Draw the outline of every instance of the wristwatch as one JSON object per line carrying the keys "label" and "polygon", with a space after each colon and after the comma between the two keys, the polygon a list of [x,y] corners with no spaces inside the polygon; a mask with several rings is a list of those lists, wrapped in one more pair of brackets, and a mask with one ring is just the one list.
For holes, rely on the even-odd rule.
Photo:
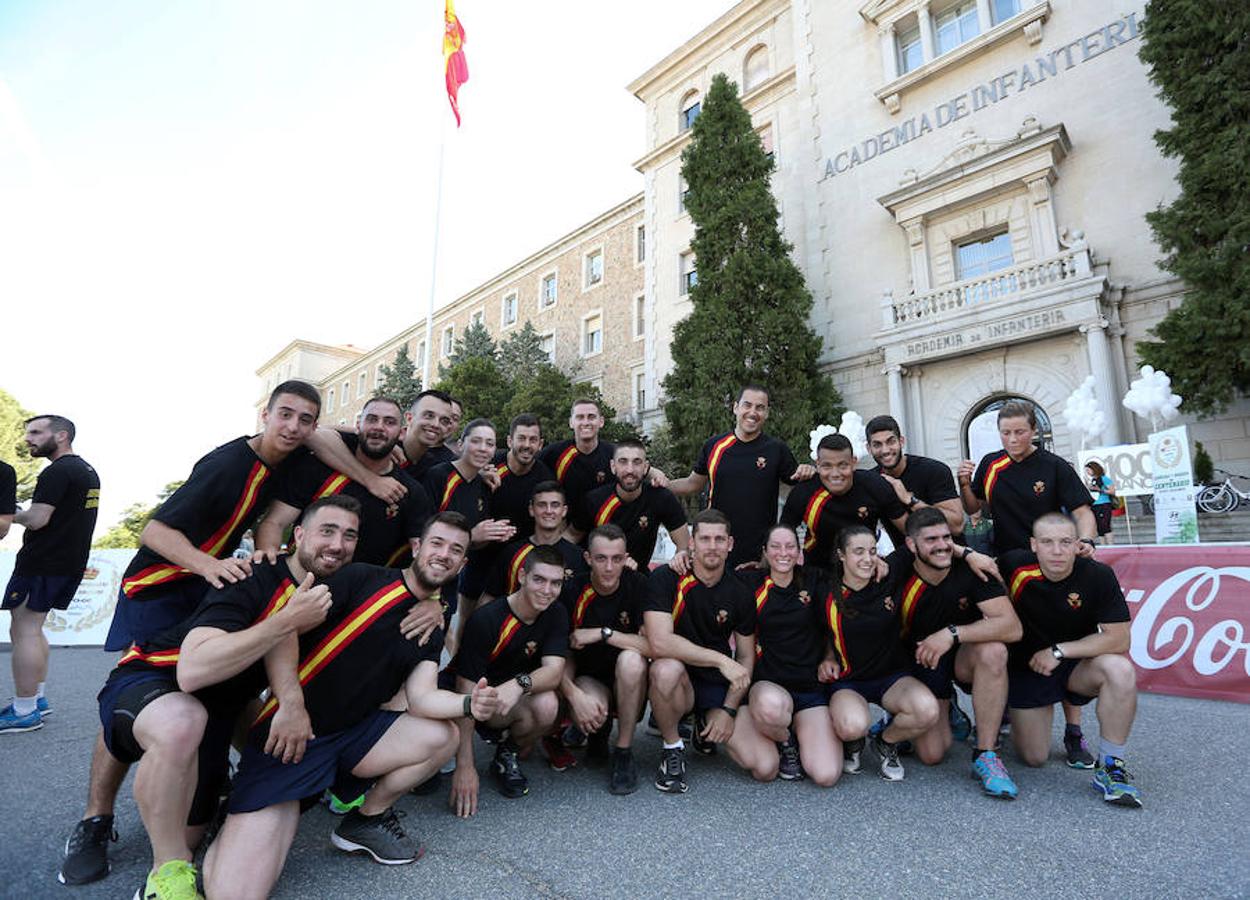
{"label": "wristwatch", "polygon": [[471,695],[464,695],[463,708],[463,715],[467,718],[475,718],[472,713],[472,700]]}
{"label": "wristwatch", "polygon": [[1065,655],[1057,643],[1050,648],[1051,652],[1055,659],[1061,661],[1065,659]]}
{"label": "wristwatch", "polygon": [[603,626],[600,630],[602,639],[605,643],[608,642],[614,633],[613,629],[607,626]]}
{"label": "wristwatch", "polygon": [[1095,548],[1097,547],[1097,543],[1094,539],[1087,537],[1083,538],[1079,538],[1079,542],[1088,544],[1090,546]]}
{"label": "wristwatch", "polygon": [[913,492],[910,498],[905,505],[909,510],[914,509],[919,502],[919,498]]}
{"label": "wristwatch", "polygon": [[532,677],[527,673],[520,673],[515,676],[515,680],[521,688],[523,693],[527,695],[532,691]]}
{"label": "wristwatch", "polygon": [[960,639],[957,626],[953,624],[948,625],[948,630],[953,639],[953,645],[957,647],[960,645]]}

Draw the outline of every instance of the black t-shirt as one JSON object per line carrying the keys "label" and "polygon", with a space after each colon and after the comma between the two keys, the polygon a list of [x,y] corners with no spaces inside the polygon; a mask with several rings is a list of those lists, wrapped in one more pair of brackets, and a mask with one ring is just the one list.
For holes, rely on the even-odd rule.
{"label": "black t-shirt", "polygon": [[[329,495],[341,494],[358,500],[362,507],[358,541],[352,561],[384,566],[396,566],[409,552],[409,540],[420,537],[422,529],[433,511],[432,505],[423,487],[405,472],[397,467],[386,473],[407,488],[408,493],[399,504],[389,505],[372,494],[362,485],[324,463],[311,453],[306,451],[293,460],[283,489],[275,499],[301,510],[316,500]],[[349,451],[354,453],[359,441],[357,435],[339,434]]]}
{"label": "black t-shirt", "polygon": [[1071,511],[1093,503],[1089,491],[1070,464],[1062,458],[1044,449],[1037,449],[1018,463],[1013,461],[1004,449],[987,455],[980,462],[972,482],[972,491],[977,498],[987,502],[994,525],[993,533],[996,555],[1011,550],[1028,550],[1033,522],[1043,514],[1063,510]]}
{"label": "black t-shirt", "polygon": [[730,520],[734,546],[729,563],[731,567],[739,562],[759,559],[767,529],[776,523],[780,483],[793,484],[792,476],[798,465],[788,445],[764,433],[749,442],[742,442],[732,431],[712,438],[705,442],[693,472],[708,477],[708,506],[722,511]]}
{"label": "black t-shirt", "polygon": [[[649,592],[645,612],[667,613],[673,617],[674,633],[700,646],[733,658],[729,643],[732,631],[745,636],[754,634],[756,625],[755,603],[750,591],[731,571],[725,571],[718,583],[708,586],[692,573],[681,577],[667,566],[662,566],[653,571],[649,579]],[[705,678],[724,682],[724,678],[716,668],[690,667]]]}
{"label": "black t-shirt", "polygon": [[487,498],[488,490],[480,477],[475,475],[471,480],[466,480],[451,462],[436,465],[425,474],[424,486],[437,512],[452,510],[466,516],[471,529],[487,517]]}
{"label": "black t-shirt", "polygon": [[1010,551],[999,558],[999,566],[1007,581],[1013,603],[1023,626],[1023,637],[1009,648],[1010,663],[1017,668],[1027,667],[1029,658],[1038,650],[1059,643],[1078,640],[1096,632],[1098,624],[1130,621],[1130,616],[1122,590],[1114,571],[1108,566],[1098,561],[1077,557],[1069,577],[1057,582],[1049,581],[1042,573],[1035,554],[1027,551]]}
{"label": "black t-shirt", "polygon": [[570,513],[570,523],[581,531],[587,530],[585,521],[581,521],[586,495],[595,488],[616,483],[610,467],[616,445],[600,440],[591,453],[583,453],[579,451],[574,440],[570,439],[547,445],[541,452],[539,458],[553,473],[564,489]]}
{"label": "black t-shirt", "polygon": [[823,609],[832,587],[822,573],[796,571],[790,585],[782,587],[774,583],[766,570],[742,570],[738,575],[754,596],[756,612],[756,660],[753,672],[753,681],[769,681],[795,691],[812,691],[820,689],[816,671],[824,655],[827,640],[822,624]]}
{"label": "black t-shirt", "polygon": [[[424,646],[403,636],[398,624],[419,600],[406,587],[402,571],[357,563],[346,566],[328,580],[333,604],[323,624],[301,636],[299,674],[306,709],[315,735],[324,736],[354,726],[395,695],[418,664],[424,661],[438,663],[443,647],[443,630],[436,629]],[[275,704],[271,699],[262,709],[259,724],[266,729]]]}
{"label": "black t-shirt", "polygon": [[[914,571],[901,577],[895,596],[900,612],[902,635],[912,645],[951,625],[964,625],[982,619],[979,604],[1006,595],[1005,585],[996,580],[982,581],[963,560],[953,560],[945,578],[936,584],[930,584]],[[909,560],[914,558],[903,548],[899,553]]]}
{"label": "black t-shirt", "polygon": [[[219,559],[230,556],[258,513],[266,508],[271,497],[279,490],[288,470],[286,462],[272,470],[252,449],[246,437],[240,437],[216,448],[197,461],[187,481],[157,509],[153,519],[179,532],[204,553]],[[160,597],[162,586],[196,576],[166,560],[148,547],[142,545],[123,575],[122,590],[128,598],[146,600]]]}
{"label": "black t-shirt", "polygon": [[[566,582],[560,598],[569,615],[570,629],[608,627],[624,633],[637,634],[642,624],[648,588],[646,576],[627,568],[622,571],[617,590],[610,595],[599,593],[593,586],[589,573],[583,573]],[[578,674],[611,677],[620,650],[605,643],[594,643],[572,652]]]}
{"label": "black t-shirt", "polygon": [[12,466],[0,460],[0,516],[16,514],[16,472]]}
{"label": "black t-shirt", "polygon": [[474,682],[485,676],[489,684],[497,686],[523,672],[528,674],[541,667],[543,657],[567,657],[569,622],[567,608],[558,601],[553,603],[528,625],[514,615],[506,597],[500,597],[474,611],[466,623],[460,649],[452,666],[457,675]]}
{"label": "black t-shirt", "polygon": [[842,664],[841,680],[859,681],[880,678],[907,668],[909,657],[905,654],[899,630],[899,608],[894,598],[897,586],[910,563],[906,556],[896,553],[887,558],[890,574],[879,582],[869,582],[863,589],[852,591],[844,585],[828,594],[825,600],[823,622],[831,637],[835,651]]}
{"label": "black t-shirt", "polygon": [[96,471],[77,455],[67,454],[58,458],[42,470],[37,479],[32,502],[52,505],[54,509],[46,525],[39,529],[25,529],[22,546],[17,555],[14,567],[15,574],[42,576],[81,576],[87,563],[98,510],[100,482]]}
{"label": "black t-shirt", "polygon": [[906,515],[907,509],[899,500],[892,486],[874,471],[855,470],[849,491],[841,495],[831,494],[817,478],[793,487],[782,510],[781,522],[793,526],[805,524],[807,531],[804,541],[804,559],[807,564],[829,569],[833,566],[837,533],[849,525],[863,525],[874,531],[880,521]]}
{"label": "black t-shirt", "polygon": [[414,463],[405,459],[401,466],[413,479],[419,482],[424,482],[425,477],[430,470],[436,466],[454,461],[458,456],[443,444],[429,449]]}
{"label": "black t-shirt", "polygon": [[668,488],[658,488],[644,482],[639,496],[632,501],[625,502],[618,496],[615,485],[608,485],[590,492],[586,498],[583,517],[590,529],[605,524],[615,524],[625,532],[628,552],[642,570],[648,567],[655,549],[660,524],[671,534],[686,524],[685,510],[677,498]]}
{"label": "black t-shirt", "polygon": [[[930,506],[960,497],[953,474],[945,464],[927,457],[905,454],[906,465],[900,479],[906,489],[919,500]],[[904,535],[896,529],[890,520],[886,519],[883,524],[895,547],[904,547]],[[886,474],[878,465],[873,471],[879,474]]]}
{"label": "black t-shirt", "polygon": [[489,505],[491,519],[507,519],[517,530],[517,535],[528,535],[533,533],[535,523],[528,510],[533,488],[539,483],[554,480],[554,474],[546,464],[537,459],[526,474],[517,474],[510,469],[507,463],[507,449],[497,451],[494,462],[500,481],[499,487],[491,495]]}
{"label": "black t-shirt", "polygon": [[[483,593],[494,598],[506,596],[516,591],[519,585],[524,561],[535,545],[532,538],[517,540],[505,545],[495,559],[486,579]],[[578,574],[588,571],[582,548],[562,536],[553,546],[559,551],[564,560],[566,584]]]}

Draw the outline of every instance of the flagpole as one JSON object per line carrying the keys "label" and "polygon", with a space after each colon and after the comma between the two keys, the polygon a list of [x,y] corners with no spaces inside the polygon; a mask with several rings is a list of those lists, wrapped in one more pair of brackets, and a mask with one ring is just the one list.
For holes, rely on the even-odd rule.
{"label": "flagpole", "polygon": [[430,285],[426,322],[426,350],[423,361],[421,386],[424,391],[431,387],[430,375],[432,358],[434,353],[434,338],[432,331],[435,306],[438,268],[438,258],[445,148],[447,131],[446,114],[439,117],[441,122],[433,237],[432,246]]}

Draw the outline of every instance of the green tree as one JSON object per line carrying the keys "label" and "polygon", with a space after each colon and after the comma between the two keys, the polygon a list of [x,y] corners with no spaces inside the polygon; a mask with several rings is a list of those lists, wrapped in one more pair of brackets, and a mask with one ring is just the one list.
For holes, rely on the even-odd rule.
{"label": "green tree", "polygon": [[452,395],[460,401],[465,411],[465,425],[470,418],[488,418],[494,423],[501,438],[506,432],[507,421],[503,421],[505,406],[512,392],[512,386],[502,375],[494,357],[469,356],[447,367],[440,367],[440,381],[434,386]]}
{"label": "green tree", "polygon": [[691,247],[697,262],[697,281],[690,289],[693,312],[675,327],[671,350],[675,369],[664,379],[665,413],[674,454],[692,462],[705,439],[729,425],[728,411],[740,386],[754,381],[768,386],[772,397],[768,430],[794,447],[804,447],[808,432],[818,421],[831,421],[842,403],[829,378],[817,370],[822,341],[807,325],[813,301],[778,226],[778,210],[768,182],[774,162],[763,150],[749,115],[738,100],[737,86],[721,73],[714,78],[693,126],[693,139],[683,153],[683,178],[689,189],[684,203],[696,227]]}
{"label": "green tree", "polygon": [[523,412],[532,413],[538,417],[542,426],[544,441],[549,443],[568,438],[571,434],[568,423],[571,402],[574,398],[575,386],[571,379],[562,371],[548,362],[545,357],[520,377],[512,380],[512,392],[505,406],[501,420],[497,424],[502,434],[512,417]]}
{"label": "green tree", "polygon": [[[496,362],[498,358],[498,350],[495,342],[486,328],[480,321],[472,321],[464,331],[460,338],[456,340],[453,351],[449,358],[449,363],[453,366],[468,359],[479,358]],[[443,369],[440,365],[440,379],[443,375]]]}
{"label": "green tree", "polygon": [[409,409],[422,389],[420,377],[408,352],[406,343],[399,348],[392,365],[380,364],[379,369],[383,381],[378,391],[380,395],[391,397],[399,402],[404,410]]}
{"label": "green tree", "polygon": [[498,347],[498,360],[500,369],[505,378],[513,382],[518,382],[532,376],[541,366],[550,366],[548,354],[542,347],[542,338],[528,319],[520,330],[514,332]]}
{"label": "green tree", "polygon": [[24,407],[9,393],[0,388],[0,459],[12,465],[16,471],[18,500],[24,502],[32,496],[37,476],[43,465],[42,461],[31,456],[24,440],[25,430],[25,421],[35,414]]}
{"label": "green tree", "polygon": [[155,503],[151,505],[138,503],[129,505],[123,512],[121,519],[92,544],[95,549],[126,549],[139,548],[141,532],[160,505],[172,495],[184,482],[179,480],[168,484],[159,492]]}
{"label": "green tree", "polygon": [[1155,133],[1155,141],[1164,156],[1179,160],[1179,197],[1146,217],[1165,256],[1160,265],[1186,282],[1188,291],[1181,305],[1169,313],[1151,332],[1157,340],[1138,343],[1141,360],[1167,372],[1190,412],[1218,413],[1240,393],[1250,392],[1250,219],[1250,90],[1250,5],[1219,0],[1150,0],[1146,7],[1147,25],[1140,54],[1162,99],[1171,106],[1173,127]]}

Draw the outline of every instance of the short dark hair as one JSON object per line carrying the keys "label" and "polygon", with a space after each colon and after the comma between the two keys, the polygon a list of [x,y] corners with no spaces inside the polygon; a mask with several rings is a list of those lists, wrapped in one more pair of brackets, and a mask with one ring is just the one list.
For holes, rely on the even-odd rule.
{"label": "short dark hair", "polygon": [[434,525],[442,524],[460,531],[467,535],[471,535],[471,526],[468,519],[462,514],[453,510],[444,510],[433,515],[422,528],[421,539],[424,540]]}
{"label": "short dark hair", "polygon": [[846,527],[840,530],[836,536],[835,543],[838,550],[844,551],[852,539],[859,536],[866,536],[876,540],[876,535],[872,530],[863,525],[855,524]]}
{"label": "short dark hair", "polygon": [[563,487],[558,481],[552,480],[545,480],[536,484],[531,491],[530,496],[531,502],[535,496],[545,493],[558,493],[567,504],[567,495]]}
{"label": "short dark hair", "polygon": [[630,437],[617,442],[614,449],[618,451],[624,448],[629,449],[641,450],[645,456],[647,452],[646,444],[640,439]]}
{"label": "short dark hair", "polygon": [[735,402],[740,402],[747,391],[762,392],[769,401],[771,401],[771,393],[768,387],[762,384],[756,383],[747,383],[741,387]]}
{"label": "short dark hair", "polygon": [[870,438],[873,434],[885,431],[891,432],[897,437],[902,438],[901,429],[899,424],[895,418],[889,415],[879,415],[869,420],[865,427],[865,435]]}
{"label": "short dark hair", "polygon": [[428,389],[420,392],[416,397],[411,405],[410,410],[415,409],[423,398],[430,397],[450,405],[452,398],[444,391],[436,389]]}
{"label": "short dark hair", "polygon": [[601,405],[598,400],[584,396],[578,398],[573,401],[570,407],[570,415],[578,405],[593,405],[601,417],[603,414]]}
{"label": "short dark hair", "polygon": [[729,519],[724,513],[717,509],[713,508],[709,508],[702,511],[696,515],[691,526],[691,534],[693,535],[698,532],[700,526],[709,525],[723,525],[732,535],[732,527]]}
{"label": "short dark hair", "polygon": [[532,571],[534,567],[540,564],[544,564],[557,567],[563,571],[565,567],[565,561],[559,550],[550,545],[536,545],[530,553],[526,555],[522,565],[523,571],[528,572]]}
{"label": "short dark hair", "polygon": [[924,528],[947,524],[945,516],[937,507],[927,506],[916,510],[908,515],[905,527],[906,535],[913,538]]}
{"label": "short dark hair", "polygon": [[349,513],[360,519],[362,512],[362,505],[356,498],[343,494],[331,494],[317,499],[304,508],[298,522],[301,527],[306,527],[319,510],[327,508],[337,508]]}
{"label": "short dark hair", "polygon": [[518,427],[539,427],[541,437],[541,423],[538,417],[531,413],[520,413],[510,421],[508,434],[513,435]]}
{"label": "short dark hair", "polygon": [[1030,403],[1015,400],[1006,402],[998,411],[996,422],[1000,423],[1006,418],[1025,418],[1033,429],[1037,427],[1037,420],[1035,407]]}
{"label": "short dark hair", "polygon": [[1035,534],[1036,530],[1039,525],[1060,525],[1065,524],[1071,527],[1075,532],[1079,533],[1075,520],[1071,516],[1066,513],[1057,511],[1052,511],[1044,514],[1037,518],[1033,523],[1030,530],[1031,534]]}
{"label": "short dark hair", "polygon": [[317,388],[309,382],[297,379],[290,379],[277,385],[269,396],[266,407],[266,411],[272,411],[279,395],[288,394],[307,400],[315,406],[319,416],[321,408],[321,397]]}
{"label": "short dark hair", "polygon": [[40,420],[48,420],[50,428],[54,434],[63,431],[67,433],[68,437],[68,442],[72,444],[76,436],[76,428],[73,422],[69,419],[63,416],[56,414],[45,414],[33,416],[24,421],[24,425],[28,425],[33,422]]}
{"label": "short dark hair", "polygon": [[470,433],[475,429],[485,427],[490,429],[494,434],[495,430],[493,423],[489,419],[483,418],[476,418],[471,420],[463,427],[461,435],[461,442],[465,441]]}
{"label": "short dark hair", "polygon": [[369,398],[364,404],[361,409],[362,412],[370,406],[374,404],[384,404],[393,405],[402,416],[403,409],[399,401],[390,396],[376,395]]}
{"label": "short dark hair", "polygon": [[610,523],[597,526],[591,530],[586,539],[586,546],[588,550],[595,539],[600,538],[611,541],[626,541],[626,536],[624,531],[617,525]]}
{"label": "short dark hair", "polygon": [[463,413],[464,405],[460,399],[452,395],[448,395],[448,403],[454,406],[460,407],[462,413]]}
{"label": "short dark hair", "polygon": [[848,437],[842,434],[835,433],[824,436],[817,445],[817,454],[821,450],[827,450],[837,452],[848,451],[854,454],[853,446]]}

